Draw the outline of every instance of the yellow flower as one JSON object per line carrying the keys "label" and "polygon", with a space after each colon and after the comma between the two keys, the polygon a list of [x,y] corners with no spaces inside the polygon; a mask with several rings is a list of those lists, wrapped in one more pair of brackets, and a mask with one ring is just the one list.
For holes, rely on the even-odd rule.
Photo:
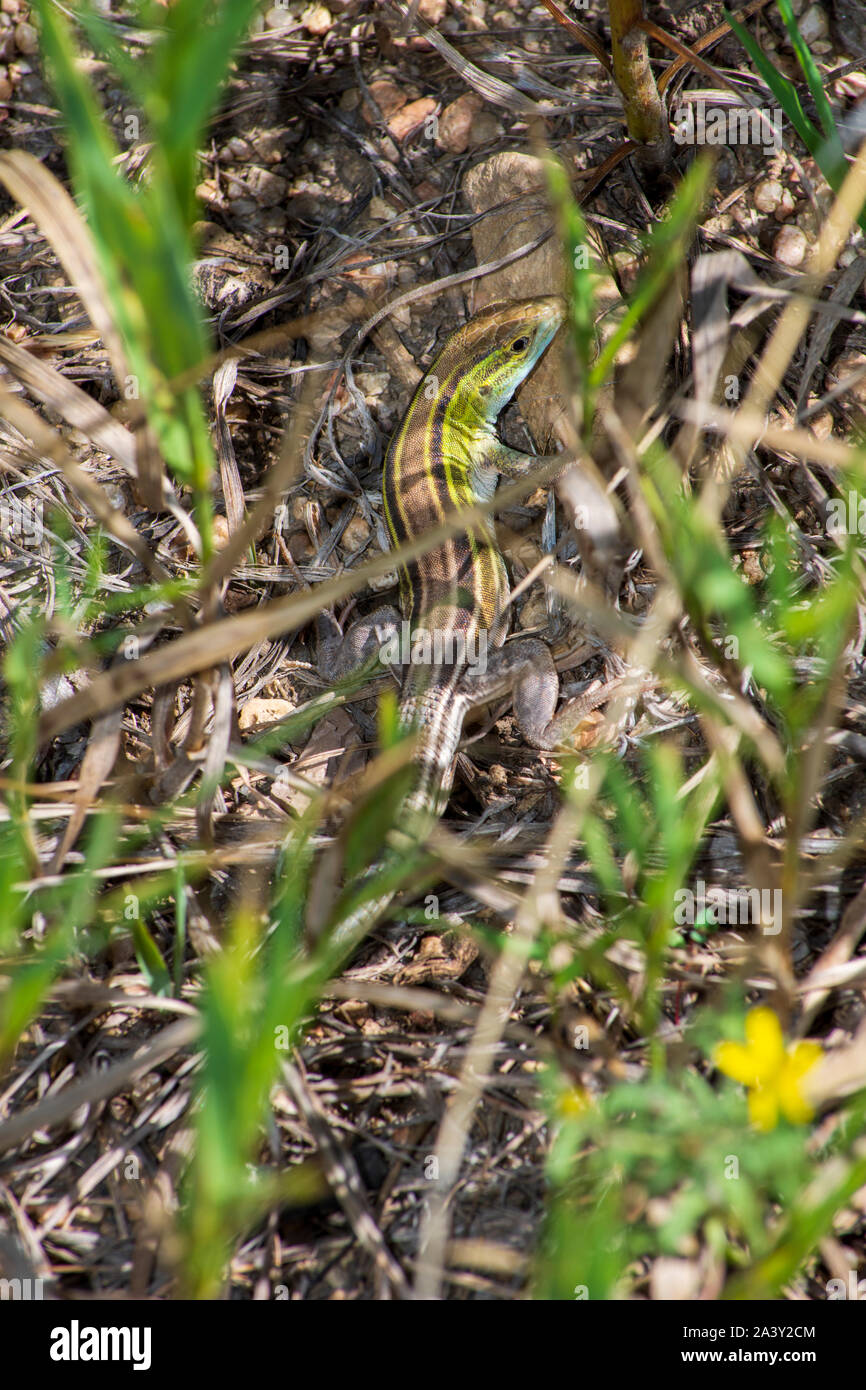
{"label": "yellow flower", "polygon": [[562,1090],[557,1098],[557,1108],[562,1119],[568,1119],[577,1118],[586,1112],[592,1105],[592,1100],[588,1092],[583,1087],[575,1085]]}
{"label": "yellow flower", "polygon": [[767,1132],[777,1125],[780,1111],[791,1123],[804,1123],[812,1117],[812,1110],[802,1093],[800,1083],[805,1075],[823,1055],[821,1045],[810,1042],[799,1042],[786,1049],[779,1019],[770,1008],[762,1006],[750,1011],[745,1021],[746,1044],[728,1041],[717,1045],[714,1056],[715,1065],[728,1076],[749,1088],[748,1099],[749,1118],[754,1126]]}

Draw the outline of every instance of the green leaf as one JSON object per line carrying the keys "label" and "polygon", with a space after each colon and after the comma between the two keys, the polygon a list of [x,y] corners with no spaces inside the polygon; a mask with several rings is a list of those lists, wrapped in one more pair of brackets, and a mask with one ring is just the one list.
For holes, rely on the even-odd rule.
{"label": "green leaf", "polygon": [[667,286],[671,277],[683,263],[705,200],[712,166],[708,159],[700,157],[691,165],[666,210],[666,215],[655,224],[646,240],[647,250],[646,260],[626,306],[626,311],[602,349],[591,369],[590,378],[593,388],[600,387],[612,368],[619,350],[628,339],[637,325],[649,312]]}
{"label": "green leaf", "polygon": [[131,926],[134,947],[139,966],[153,994],[167,996],[171,994],[171,977],[158,946],[145,923],[139,919],[134,919]]}

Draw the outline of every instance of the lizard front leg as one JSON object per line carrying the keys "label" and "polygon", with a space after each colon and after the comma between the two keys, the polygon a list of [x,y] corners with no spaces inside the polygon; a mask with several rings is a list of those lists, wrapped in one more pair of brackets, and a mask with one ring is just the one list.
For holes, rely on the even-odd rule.
{"label": "lizard front leg", "polygon": [[367,664],[387,646],[395,642],[401,631],[401,618],[397,609],[390,605],[382,605],[366,617],[356,619],[343,634],[336,620],[328,613],[322,613],[317,620],[317,662],[320,672],[325,679],[335,682],[344,679]]}
{"label": "lizard front leg", "polygon": [[484,446],[484,467],[508,478],[516,479],[561,458],[563,469],[574,461],[572,456],[567,454],[541,455],[521,452],[503,443],[498,437],[494,437],[489,444]]}

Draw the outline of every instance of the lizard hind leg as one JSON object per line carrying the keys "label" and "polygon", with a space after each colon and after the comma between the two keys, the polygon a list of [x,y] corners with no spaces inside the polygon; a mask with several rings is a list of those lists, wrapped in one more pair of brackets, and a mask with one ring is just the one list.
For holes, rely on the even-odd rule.
{"label": "lizard hind leg", "polygon": [[548,645],[537,639],[523,638],[506,645],[502,654],[506,657],[512,672],[513,707],[518,726],[528,744],[539,749],[549,749],[557,745],[552,730],[559,692],[559,677]]}
{"label": "lizard hind leg", "polygon": [[557,714],[556,709],[559,693],[559,679],[550,649],[542,640],[521,637],[489,655],[485,672],[470,670],[464,675],[464,688],[474,704],[484,703],[511,692],[514,712],[520,730],[528,744],[543,751],[552,751],[563,744],[590,710],[605,700],[614,688],[588,696],[578,696],[566,702]]}
{"label": "lizard hind leg", "polygon": [[511,694],[515,715],[523,736],[533,747],[546,748],[545,734],[555,712],[559,689],[559,680],[550,650],[542,640],[523,638],[506,643],[503,647],[488,652],[485,667],[469,667],[463,677],[463,687],[472,705],[481,705]]}

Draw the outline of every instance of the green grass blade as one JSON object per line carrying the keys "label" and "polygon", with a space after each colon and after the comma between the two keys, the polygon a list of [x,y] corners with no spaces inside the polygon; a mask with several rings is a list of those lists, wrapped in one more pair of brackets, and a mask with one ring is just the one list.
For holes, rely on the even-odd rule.
{"label": "green grass blade", "polygon": [[794,85],[778,71],[757,44],[749,33],[726,8],[722,13],[747,52],[759,73],[811,154],[815,155],[822,142],[821,133],[804,113]]}
{"label": "green grass blade", "polygon": [[798,28],[789,0],[777,0],[778,7],[789,34],[797,58],[803,71],[825,135],[836,147],[836,157],[841,160],[845,158],[831,108],[825,92],[821,78],[813,58]]}

